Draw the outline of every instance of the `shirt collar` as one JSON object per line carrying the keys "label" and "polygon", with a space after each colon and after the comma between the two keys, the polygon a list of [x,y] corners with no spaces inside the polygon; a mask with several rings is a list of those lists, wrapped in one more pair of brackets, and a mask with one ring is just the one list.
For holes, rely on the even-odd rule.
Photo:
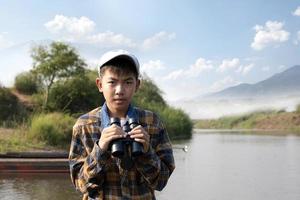
{"label": "shirt collar", "polygon": [[[101,123],[101,128],[103,129],[109,126],[110,126],[110,118],[107,105],[105,101],[101,109],[100,115]],[[128,120],[130,118],[134,118],[134,119],[138,120],[138,116],[135,108],[130,104],[126,115],[126,119]]]}

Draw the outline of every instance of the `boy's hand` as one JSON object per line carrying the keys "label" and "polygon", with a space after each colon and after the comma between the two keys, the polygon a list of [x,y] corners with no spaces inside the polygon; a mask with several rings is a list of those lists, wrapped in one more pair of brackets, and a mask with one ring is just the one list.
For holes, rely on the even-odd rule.
{"label": "boy's hand", "polygon": [[142,145],[143,143],[144,151],[144,152],[148,152],[150,144],[150,136],[141,125],[140,125],[136,127],[129,132],[130,137],[134,139],[136,141],[141,143]]}
{"label": "boy's hand", "polygon": [[122,128],[114,124],[110,126],[103,129],[100,139],[98,143],[99,147],[104,151],[107,151],[109,145],[111,141],[117,139],[125,137],[125,133],[122,129]]}

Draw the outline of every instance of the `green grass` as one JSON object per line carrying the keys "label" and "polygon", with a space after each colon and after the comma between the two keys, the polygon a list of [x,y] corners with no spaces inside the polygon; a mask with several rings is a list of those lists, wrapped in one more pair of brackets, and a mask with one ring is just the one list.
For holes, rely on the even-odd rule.
{"label": "green grass", "polygon": [[25,124],[19,125],[18,127],[8,128],[0,128],[0,153],[11,152],[31,151],[40,150],[68,150],[70,144],[72,133],[72,127],[75,122],[75,119],[66,114],[58,113],[52,113],[48,114],[39,114],[34,116]]}
{"label": "green grass", "polygon": [[277,111],[268,110],[266,111],[259,111],[243,115],[223,117],[218,119],[208,120],[194,120],[194,127],[201,129],[259,129],[260,126],[263,129],[272,129],[272,127],[280,127],[285,130],[300,131],[300,126],[295,122],[291,119],[300,117],[298,110],[290,113],[282,111],[283,110]]}
{"label": "green grass", "polygon": [[44,142],[49,145],[54,146],[63,147],[67,147],[71,140],[72,134],[72,128],[75,122],[75,119],[66,114],[60,113],[50,113],[48,114],[40,114],[33,117],[28,131],[28,138],[34,141],[40,142]]}
{"label": "green grass", "polygon": [[26,133],[21,131],[21,129],[2,129],[4,128],[0,129],[0,153],[13,152],[29,151],[33,150],[42,149],[47,149],[46,144],[41,142],[37,142],[30,140],[26,137]]}

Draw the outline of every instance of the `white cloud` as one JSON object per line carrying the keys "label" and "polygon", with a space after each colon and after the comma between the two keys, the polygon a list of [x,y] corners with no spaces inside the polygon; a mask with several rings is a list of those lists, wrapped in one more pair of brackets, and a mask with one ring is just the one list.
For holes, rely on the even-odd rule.
{"label": "white cloud", "polygon": [[131,39],[132,38],[127,37],[121,33],[115,33],[109,30],[102,32],[92,34],[96,26],[95,22],[88,18],[89,17],[82,16],[78,18],[76,17],[69,17],[62,15],[56,15],[53,19],[45,23],[44,25],[50,33],[56,34],[63,40],[80,42],[93,44],[100,45],[104,47],[127,47],[134,48],[149,49],[157,46],[166,41],[172,40],[176,37],[176,33],[168,33],[165,31],[161,31],[148,38],[144,39],[143,42],[138,44]]}
{"label": "white cloud", "polygon": [[93,35],[87,37],[87,41],[90,43],[93,43],[100,44],[103,46],[107,47],[118,46],[135,47],[136,45],[131,39],[121,34],[116,34],[116,33],[109,31],[105,31],[107,32],[100,33]]}
{"label": "white cloud", "polygon": [[168,79],[175,80],[183,76],[184,76],[185,72],[183,69],[178,69],[180,70],[176,70],[172,72],[165,77],[164,78],[164,79]]}
{"label": "white cloud", "polygon": [[201,72],[209,70],[213,68],[212,63],[210,60],[206,60],[203,58],[198,58],[194,64],[190,66],[188,71],[187,72],[188,75],[194,77],[198,76]]}
{"label": "white cloud", "polygon": [[180,77],[196,77],[200,75],[203,71],[207,71],[214,68],[213,67],[212,63],[210,60],[206,60],[203,58],[198,58],[194,64],[190,66],[186,69],[185,70],[181,69],[171,72],[170,74],[165,77],[165,79],[172,79],[174,80]]}
{"label": "white cloud", "polygon": [[244,75],[248,74],[252,69],[254,66],[254,65],[252,62],[251,64],[243,66],[243,65],[240,66],[236,71],[236,72],[241,74]]}
{"label": "white cloud", "polygon": [[287,41],[289,38],[290,33],[282,29],[284,24],[282,22],[272,21],[267,21],[265,24],[265,26],[256,25],[254,28],[256,32],[256,36],[255,34],[254,40],[251,45],[252,48],[256,50],[261,50],[267,46],[269,45],[276,44]]}
{"label": "white cloud", "polygon": [[61,15],[56,15],[53,20],[49,21],[50,22],[45,23],[45,27],[52,33],[60,34],[64,39],[74,41],[74,40],[83,42],[99,44],[105,47],[125,46],[128,47],[135,47],[136,45],[131,39],[127,37],[122,34],[118,34],[111,31],[108,31],[96,34],[90,34],[93,32],[96,25],[95,22],[84,16],[79,18],[73,17],[68,17]]}
{"label": "white cloud", "polygon": [[293,15],[298,16],[300,16],[300,6],[296,7],[298,8],[293,12]]}
{"label": "white cloud", "polygon": [[222,61],[222,63],[217,69],[218,72],[223,72],[229,69],[233,69],[237,67],[239,67],[237,66],[241,63],[240,62],[238,58],[233,58],[232,60],[226,59]]}
{"label": "white cloud", "polygon": [[61,34],[66,37],[70,39],[79,38],[84,36],[89,33],[93,31],[95,27],[95,22],[84,16],[80,17],[81,18],[71,17],[67,17],[63,15],[56,15],[52,20],[44,24],[44,25],[47,29],[48,30],[53,33]]}
{"label": "white cloud", "polygon": [[268,66],[264,66],[266,67],[262,67],[262,71],[268,72],[269,70],[270,72],[270,67]]}
{"label": "white cloud", "polygon": [[235,81],[232,77],[228,76],[223,79],[215,82],[214,82],[210,88],[211,92],[214,92],[219,91],[228,87],[230,87],[238,84],[240,82]]}
{"label": "white cloud", "polygon": [[165,69],[165,67],[162,61],[158,60],[153,61],[153,60],[148,61],[150,62],[144,63],[141,67],[141,71],[144,72],[148,72],[160,70]]}
{"label": "white cloud", "polygon": [[176,34],[174,33],[168,33],[164,31],[160,31],[162,32],[157,33],[154,35],[148,38],[147,38],[143,41],[142,48],[145,49],[150,49],[159,45],[163,42],[172,40],[176,38]]}
{"label": "white cloud", "polygon": [[0,34],[0,49],[9,47],[13,45],[13,42],[7,40],[7,38],[6,40],[4,36]]}

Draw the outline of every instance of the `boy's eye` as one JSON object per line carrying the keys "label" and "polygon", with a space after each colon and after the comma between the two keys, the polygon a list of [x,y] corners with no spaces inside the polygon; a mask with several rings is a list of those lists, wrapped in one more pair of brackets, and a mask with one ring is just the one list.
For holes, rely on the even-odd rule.
{"label": "boy's eye", "polygon": [[108,81],[109,84],[114,84],[114,81]]}

